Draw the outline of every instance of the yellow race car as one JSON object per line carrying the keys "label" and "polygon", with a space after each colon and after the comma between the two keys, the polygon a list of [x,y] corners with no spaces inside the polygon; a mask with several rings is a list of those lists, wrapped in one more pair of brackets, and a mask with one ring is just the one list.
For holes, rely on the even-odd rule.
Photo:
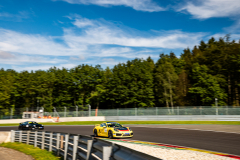
{"label": "yellow race car", "polygon": [[96,124],[94,129],[93,130],[94,135],[95,137],[100,136],[107,137],[111,139],[114,138],[126,138],[133,137],[133,131],[128,127],[124,127],[120,124],[116,122],[105,122],[101,124]]}

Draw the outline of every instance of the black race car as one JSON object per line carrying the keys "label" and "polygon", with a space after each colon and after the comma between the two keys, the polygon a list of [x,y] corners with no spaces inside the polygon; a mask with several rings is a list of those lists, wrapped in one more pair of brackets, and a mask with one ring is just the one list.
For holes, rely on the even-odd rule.
{"label": "black race car", "polygon": [[20,123],[18,129],[21,130],[25,130],[23,129],[30,130],[34,130],[38,129],[39,130],[43,130],[44,128],[45,127],[41,124],[36,123],[38,122],[32,121],[25,121],[27,122]]}

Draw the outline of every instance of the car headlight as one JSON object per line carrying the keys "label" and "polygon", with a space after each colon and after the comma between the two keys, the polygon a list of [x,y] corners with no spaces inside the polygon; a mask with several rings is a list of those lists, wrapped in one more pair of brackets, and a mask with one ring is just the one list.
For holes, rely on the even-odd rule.
{"label": "car headlight", "polygon": [[26,125],[26,127],[29,127],[29,125]]}
{"label": "car headlight", "polygon": [[119,132],[119,130],[114,128],[114,131]]}

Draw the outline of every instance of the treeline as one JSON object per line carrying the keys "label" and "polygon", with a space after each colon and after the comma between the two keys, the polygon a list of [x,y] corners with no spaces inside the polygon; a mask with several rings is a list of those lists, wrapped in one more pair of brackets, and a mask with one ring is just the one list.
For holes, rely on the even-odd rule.
{"label": "treeline", "polygon": [[[0,69],[0,112],[5,109],[12,108],[37,107],[37,105],[43,107],[48,111],[51,111],[53,107],[60,108],[64,106],[70,106],[91,104],[92,108],[123,108],[164,106],[162,107],[181,106],[209,106],[215,104],[215,98],[218,98],[218,105],[226,105],[239,106],[240,72],[240,42],[230,41],[228,36],[217,40],[212,38],[206,43],[203,41],[192,49],[185,49],[179,58],[174,53],[166,54],[161,54],[156,64],[150,57],[146,59],[137,59],[116,65],[111,69],[107,67],[104,71],[99,64],[95,67],[83,64],[69,70],[65,68],[60,69],[53,67],[46,71],[40,70],[33,72],[23,71],[19,73],[13,70]],[[80,111],[85,108],[79,108]]]}

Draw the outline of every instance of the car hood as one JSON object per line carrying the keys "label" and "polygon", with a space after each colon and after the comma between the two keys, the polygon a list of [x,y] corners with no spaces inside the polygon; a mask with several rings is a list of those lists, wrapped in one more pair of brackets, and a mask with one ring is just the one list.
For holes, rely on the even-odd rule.
{"label": "car hood", "polygon": [[117,127],[119,128],[115,128],[118,129],[120,131],[129,131],[129,129],[125,127]]}

